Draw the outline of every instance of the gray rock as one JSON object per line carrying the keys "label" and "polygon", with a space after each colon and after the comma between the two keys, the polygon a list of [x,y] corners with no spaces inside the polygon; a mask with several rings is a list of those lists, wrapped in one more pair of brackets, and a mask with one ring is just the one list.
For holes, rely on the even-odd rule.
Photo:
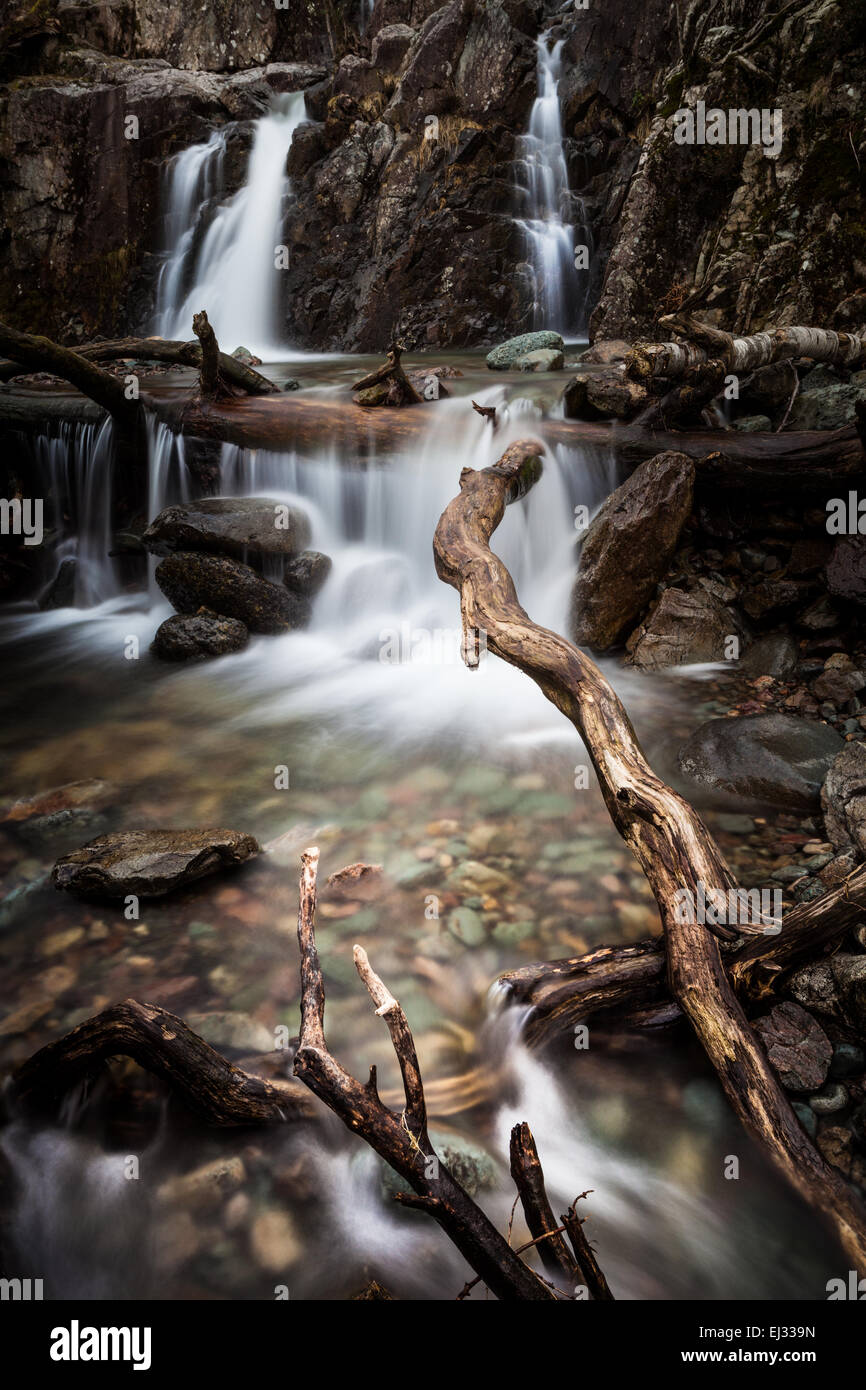
{"label": "gray rock", "polygon": [[855,846],[861,856],[866,857],[866,749],[858,742],[852,741],[845,744],[831,765],[821,790],[821,803],[828,840],[841,852]]}
{"label": "gray rock", "polygon": [[762,415],[753,415],[749,416],[743,416],[734,421],[734,428],[739,431],[744,432],[766,432],[770,431],[772,427],[772,423],[769,417]]}
{"label": "gray rock", "polygon": [[[786,428],[790,430],[831,430],[840,428],[853,422],[856,417],[856,402],[865,398],[863,390],[855,385],[845,385],[838,383],[817,388],[801,390],[794,403]],[[810,379],[806,378],[804,387]]]}
{"label": "gray rock", "polygon": [[828,1082],[820,1091],[810,1097],[809,1104],[813,1111],[819,1115],[836,1113],[844,1109],[849,1103],[849,1096],[846,1088],[838,1082]]}
{"label": "gray rock", "polygon": [[561,350],[550,348],[537,350],[524,354],[518,358],[514,365],[517,370],[524,372],[541,372],[561,370],[564,366],[564,355]]}
{"label": "gray rock", "polygon": [[245,1013],[236,1011],[214,1011],[187,1015],[186,1020],[190,1028],[213,1047],[242,1053],[259,1054],[272,1052],[275,1046],[275,1036],[264,1025]]}
{"label": "gray rock", "polygon": [[157,630],[150,649],[156,656],[169,661],[198,661],[242,650],[249,642],[249,632],[244,623],[234,618],[224,617],[204,609],[194,614],[173,616],[165,620]]}
{"label": "gray rock", "polygon": [[742,625],[732,611],[714,595],[705,590],[690,593],[676,588],[666,590],[643,624],[633,632],[626,644],[633,665],[641,669],[650,670],[697,663],[719,661],[726,659],[728,639],[733,636],[743,639]]}
{"label": "gray rock", "polygon": [[773,1008],[769,1014],[754,1021],[753,1028],[763,1041],[769,1060],[779,1075],[781,1083],[787,1090],[799,1093],[811,1093],[823,1085],[827,1076],[832,1055],[832,1046],[820,1025],[807,1011],[795,1003],[785,1002]]}
{"label": "gray rock", "polygon": [[794,638],[785,633],[780,632],[765,635],[755,640],[744,655],[740,664],[741,671],[754,678],[765,675],[780,679],[787,677],[795,670],[798,660],[798,646]]}
{"label": "gray rock", "polygon": [[[472,1198],[480,1191],[492,1189],[497,1179],[497,1168],[492,1158],[481,1146],[453,1131],[430,1128],[430,1140],[436,1154]],[[383,1188],[387,1196],[393,1197],[394,1193],[411,1191],[409,1185],[389,1167],[385,1167],[383,1174]]]}
{"label": "gray rock", "polygon": [[307,550],[288,560],[285,565],[283,579],[286,587],[306,598],[311,599],[320,591],[329,576],[332,566],[331,558],[319,552]]}
{"label": "gray rock", "polygon": [[564,342],[560,334],[550,331],[540,331],[520,335],[507,341],[489,352],[485,361],[489,370],[515,370],[520,358],[530,353],[543,350],[553,350],[560,353],[564,353]]}
{"label": "gray rock", "polygon": [[678,758],[680,770],[694,782],[758,801],[799,810],[810,810],[817,806],[823,781],[834,758],[845,744],[830,726],[778,713],[734,717],[713,719],[701,726],[681,749]]}
{"label": "gray rock", "polygon": [[161,590],[180,613],[192,614],[204,607],[217,613],[240,620],[254,633],[277,633],[306,626],[310,616],[309,602],[297,594],[264,578],[250,567],[229,557],[199,553],[179,552],[166,557],[157,567],[155,577]]}
{"label": "gray rock", "polygon": [[641,464],[622,485],[610,495],[590,525],[583,544],[571,602],[571,629],[576,643],[607,651],[629,631],[652,597],[668,566],[692,507],[695,471],[692,460],[681,453],[663,453]]}
{"label": "gray rock", "polygon": [[225,829],[202,830],[150,830],[117,832],[101,836],[57,861],[52,872],[53,886],[85,896],[112,899],[133,895],[141,897],[160,897],[208,875],[240,865],[258,853],[260,848],[253,836]]}
{"label": "gray rock", "polygon": [[206,551],[260,564],[265,556],[292,556],[308,545],[311,532],[308,518],[304,512],[267,498],[231,498],[210,497],[165,508],[148,527],[141,538],[149,552],[162,556],[178,552]]}
{"label": "gray rock", "polygon": [[789,990],[797,1001],[815,1011],[842,1022],[862,1033],[866,1026],[866,955],[840,952],[835,955],[800,968],[789,980]]}
{"label": "gray rock", "polygon": [[811,687],[813,693],[819,701],[828,700],[837,705],[844,705],[858,692],[866,686],[866,676],[855,666],[848,656],[842,653],[835,653],[826,660],[824,671],[812,682]]}

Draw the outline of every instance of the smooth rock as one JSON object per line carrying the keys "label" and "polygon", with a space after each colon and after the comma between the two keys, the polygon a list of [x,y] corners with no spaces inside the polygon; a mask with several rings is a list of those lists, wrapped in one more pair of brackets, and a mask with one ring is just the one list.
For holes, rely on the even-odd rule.
{"label": "smooth rock", "polygon": [[243,1053],[269,1053],[274,1050],[275,1042],[274,1034],[252,1017],[240,1011],[212,1011],[187,1015],[186,1020],[190,1028],[217,1050],[227,1049]]}
{"label": "smooth rock", "polygon": [[176,609],[183,614],[195,613],[202,607],[243,622],[252,632],[273,634],[303,627],[310,619],[310,606],[306,599],[264,578],[253,569],[237,560],[224,556],[179,551],[167,557],[157,567],[155,576],[159,586]]}
{"label": "smooth rock", "polygon": [[286,561],[282,580],[286,587],[308,599],[315,597],[324,585],[332,569],[332,561],[330,557],[317,551],[306,550]]}
{"label": "smooth rock", "polygon": [[792,674],[796,667],[798,659],[798,647],[796,641],[786,633],[779,632],[765,635],[754,641],[741,660],[740,671],[755,678],[766,674],[780,680]]}
{"label": "smooth rock", "polygon": [[75,595],[77,572],[77,560],[73,557],[68,557],[62,560],[56,574],[39,600],[39,608],[44,611],[75,606]]}
{"label": "smooth rock", "polygon": [[830,726],[784,714],[770,713],[710,720],[700,727],[680,750],[678,761],[681,772],[695,782],[755,800],[798,810],[811,810],[818,805],[822,783],[833,760],[845,743]]}
{"label": "smooth rock", "polygon": [[150,552],[160,556],[181,552],[201,551],[228,556],[259,565],[265,557],[295,555],[309,544],[311,532],[308,518],[301,509],[267,498],[233,498],[207,497],[165,508],[147,527],[142,536],[143,543]]}
{"label": "smooth rock", "polygon": [[524,372],[544,372],[561,370],[564,366],[564,355],[562,351],[551,348],[546,349],[539,349],[521,356],[517,360],[514,365],[516,370]]}
{"label": "smooth rock", "polygon": [[509,340],[489,352],[485,361],[489,370],[514,370],[520,358],[537,351],[552,350],[560,353],[564,352],[564,341],[560,334],[550,331],[539,331],[520,335]]}
{"label": "smooth rock", "polygon": [[162,896],[208,875],[240,865],[258,853],[260,848],[252,836],[225,829],[189,830],[164,830],[121,831],[101,836],[56,862],[51,876],[54,886],[80,895],[112,899],[133,895],[144,897]]}
{"label": "smooth rock", "polygon": [[866,1050],[862,1047],[852,1043],[842,1042],[835,1044],[829,1074],[832,1079],[843,1079],[861,1075],[866,1069]]}
{"label": "smooth rock", "polygon": [[643,462],[607,499],[589,527],[581,549],[579,567],[571,598],[571,629],[575,642],[599,650],[608,650],[627,633],[647,605],[669,565],[692,506],[695,472],[693,461],[685,455],[669,451]]}

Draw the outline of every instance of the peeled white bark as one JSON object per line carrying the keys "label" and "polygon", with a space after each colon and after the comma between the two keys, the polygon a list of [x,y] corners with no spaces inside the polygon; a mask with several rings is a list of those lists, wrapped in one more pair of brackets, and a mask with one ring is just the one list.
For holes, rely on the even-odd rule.
{"label": "peeled white bark", "polygon": [[790,327],[761,332],[745,337],[735,337],[672,317],[668,321],[675,330],[691,340],[684,343],[636,343],[626,359],[626,371],[634,379],[644,381],[655,377],[678,378],[691,368],[712,360],[719,360],[734,374],[753,371],[762,366],[785,359],[804,357],[820,362],[853,368],[866,362],[866,339],[854,334],[810,327]]}

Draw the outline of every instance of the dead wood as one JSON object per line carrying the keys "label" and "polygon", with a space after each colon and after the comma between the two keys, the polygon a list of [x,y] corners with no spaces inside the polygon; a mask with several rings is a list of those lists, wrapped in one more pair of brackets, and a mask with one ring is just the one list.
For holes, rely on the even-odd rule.
{"label": "dead wood", "polygon": [[439,577],[459,591],[464,632],[485,632],[488,649],[532,677],[544,693],[573,723],[587,748],[612,820],[639,860],[658,903],[665,937],[668,985],[717,1071],[730,1103],[749,1132],[760,1141],[791,1184],[830,1218],[849,1257],[866,1272],[866,1211],[842,1176],[821,1157],[798,1122],[728,980],[717,941],[701,922],[682,920],[682,889],[696,902],[700,891],[735,886],[724,858],[695,810],[649,768],[622,703],[590,659],[559,635],[532,622],[519,603],[511,575],[488,546],[506,507],[533,485],[541,470],[540,444],[529,439],[509,448],[495,467],[461,472],[460,493],[443,512],[434,537],[434,556]]}
{"label": "dead wood", "polygon": [[192,322],[193,330],[200,343],[201,359],[199,369],[199,385],[198,396],[200,400],[213,401],[242,394],[239,390],[222,371],[221,365],[222,357],[214,330],[209,321],[207,313],[203,310],[195,314]]}
{"label": "dead wood", "polygon": [[539,1243],[538,1248],[542,1264],[549,1277],[570,1291],[580,1282],[586,1282],[553,1214],[546,1192],[543,1172],[532,1133],[526,1122],[513,1126],[510,1139],[510,1170],[519,1195],[530,1234]]}
{"label": "dead wood", "polygon": [[24,1111],[53,1112],[70,1089],[99,1070],[107,1059],[118,1056],[130,1057],[146,1070],[162,1078],[190,1110],[211,1125],[223,1127],[282,1123],[314,1113],[306,1092],[294,1081],[269,1081],[246,1072],[230,1063],[176,1016],[158,1006],[129,999],[86,1020],[64,1036],[40,1049],[19,1068],[12,1081],[12,1103]]}
{"label": "dead wood", "polygon": [[127,396],[125,385],[122,381],[72,350],[61,346],[48,338],[26,334],[0,323],[0,349],[30,371],[50,373],[67,381],[111,414],[121,432],[130,438],[137,429],[140,417],[140,401]]}
{"label": "dead wood", "polygon": [[375,1067],[366,1085],[359,1082],[334,1059],[328,1049],[324,1031],[325,992],[315,938],[318,849],[308,849],[302,857],[298,933],[301,961],[301,1032],[294,1065],[295,1074],[352,1130],[360,1135],[414,1190],[402,1196],[403,1204],[427,1211],[442,1227],[476,1273],[500,1300],[553,1300],[558,1295],[522,1261],[435,1154],[427,1130],[426,1104],[413,1038],[403,1010],[373,970],[362,947],[355,946],[355,963],[376,1010],[386,1023],[402,1075],[405,1102],[401,1114],[386,1107],[378,1093]]}
{"label": "dead wood", "polygon": [[356,399],[356,403],[363,407],[383,404],[394,407],[418,404],[423,398],[405,372],[401,364],[403,344],[396,341],[389,350],[385,363],[373,372],[360,379],[352,388],[354,393],[373,392],[377,386],[387,386],[387,390],[382,393],[381,398],[362,400]]}
{"label": "dead wood", "polygon": [[[202,360],[201,345],[195,341],[167,340],[155,337],[128,337],[87,344],[74,349],[77,354],[89,361],[100,363],[129,358],[172,365],[199,370]],[[279,387],[253,368],[228,354],[220,352],[219,368],[225,379],[252,395],[280,394]],[[5,381],[22,373],[22,364],[7,360],[0,362],[0,381]]]}
{"label": "dead wood", "polygon": [[691,368],[715,358],[728,372],[739,374],[781,360],[800,357],[852,369],[866,361],[866,341],[858,335],[811,327],[786,327],[741,337],[726,334],[683,315],[669,315],[659,321],[684,338],[684,343],[636,343],[626,358],[626,372],[633,379],[650,384],[654,378],[676,379]]}

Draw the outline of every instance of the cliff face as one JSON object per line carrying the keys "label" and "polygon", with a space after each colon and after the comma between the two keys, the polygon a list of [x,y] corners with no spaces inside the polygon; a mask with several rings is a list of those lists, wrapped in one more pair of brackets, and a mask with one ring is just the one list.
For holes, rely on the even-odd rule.
{"label": "cliff face", "polygon": [[[863,87],[866,76],[866,20],[860,0],[822,0],[784,5],[768,20],[762,0],[721,0],[711,9],[661,0],[613,0],[580,11],[543,0],[377,0],[371,14],[365,0],[292,0],[285,10],[263,0],[231,0],[183,9],[164,0],[130,0],[85,7],[14,2],[0,10],[4,85],[0,93],[0,175],[4,186],[0,262],[0,317],[72,339],[139,329],[147,323],[161,242],[160,184],[170,155],[230,122],[235,152],[227,192],[241,180],[249,125],[275,91],[306,89],[310,121],[297,131],[288,160],[293,183],[284,225],[291,263],[283,278],[286,339],[304,347],[381,350],[396,331],[413,348],[483,344],[530,326],[532,291],[522,234],[513,219],[515,147],[536,93],[536,36],[545,25],[564,42],[560,95],[571,190],[583,202],[593,231],[590,284],[593,336],[630,337],[651,332],[656,315],[684,304],[726,326],[747,329],[773,322],[825,322],[866,277],[866,218],[863,213]],[[674,138],[677,111],[702,101],[709,107],[781,110],[782,148],[771,159],[755,146],[679,145]]]}

